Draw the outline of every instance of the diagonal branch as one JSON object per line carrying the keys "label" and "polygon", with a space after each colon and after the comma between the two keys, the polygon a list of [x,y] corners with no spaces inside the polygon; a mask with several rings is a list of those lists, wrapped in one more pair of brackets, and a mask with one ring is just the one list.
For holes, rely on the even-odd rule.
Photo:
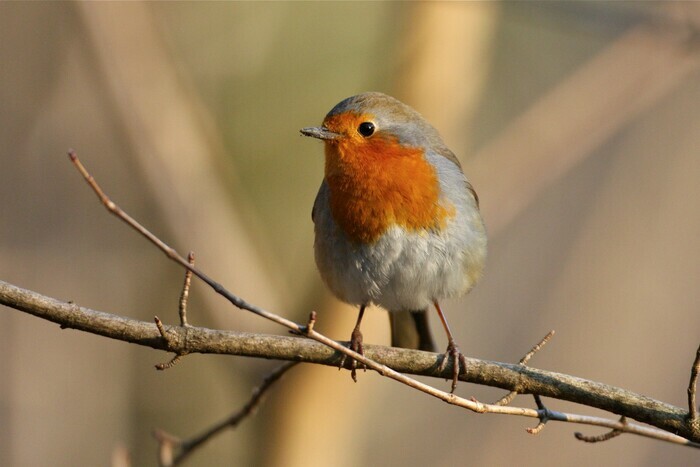
{"label": "diagonal branch", "polygon": [[215,425],[190,438],[181,440],[161,430],[155,430],[154,435],[159,442],[159,458],[161,466],[171,466],[179,464],[202,445],[227,428],[235,428],[246,418],[253,414],[261,403],[264,396],[280,378],[298,363],[296,362],[286,362],[271,372],[253,392],[252,396],[243,407]]}
{"label": "diagonal branch", "polygon": [[70,150],[68,154],[71,161],[108,211],[124,222],[152,243],[169,258],[194,274],[207,284],[217,293],[225,298],[238,308],[246,310],[281,325],[298,332],[302,331],[299,325],[282,317],[249,303],[225,289],[222,285],[211,278],[192,264],[174,249],[165,243],[116,205],[103,191],[94,178],[86,169],[80,161],[74,151]]}
{"label": "diagonal branch", "polygon": [[[337,366],[342,354],[321,343],[299,337],[276,336],[210,329],[193,326],[164,326],[169,336],[166,342],[152,322],[142,321],[81,307],[75,304],[61,301],[0,281],[0,303],[58,324],[63,328],[71,328],[127,342],[176,353],[199,353],[224,354],[282,360]],[[687,412],[683,409],[623,389],[568,375],[518,365],[468,358],[468,372],[459,376],[462,381],[500,388],[524,394],[534,394],[574,402],[612,412],[652,425],[668,433],[635,424],[628,424],[625,431],[694,447],[700,447],[700,436],[692,431],[687,423]],[[451,378],[451,369],[447,368],[441,373],[437,371],[441,355],[422,351],[367,345],[365,349],[366,361],[383,374],[388,371],[447,379]],[[618,421],[551,411],[548,416],[551,421],[564,421],[606,427],[611,429],[622,428]],[[541,418],[538,410],[513,407],[499,407],[468,401],[478,411]],[[445,393],[442,399],[455,405],[464,406],[465,399]],[[331,341],[336,346],[348,352],[341,344]]]}
{"label": "diagonal branch", "polygon": [[[525,366],[533,356],[547,344],[555,334],[555,330],[551,330],[544,338],[529,351],[519,362],[519,364]],[[497,405],[509,405],[518,393],[516,391],[512,391],[500,399],[493,404]],[[540,402],[536,397],[536,401],[539,408]]]}
{"label": "diagonal branch", "polygon": [[[72,150],[69,157],[107,209],[153,243],[170,258],[200,278],[235,306],[282,325],[321,344],[315,344],[305,339],[231,333],[188,326],[166,328],[157,318],[155,331],[153,325],[79,307],[71,303],[64,303],[0,282],[0,302],[60,324],[62,328],[71,327],[174,352],[179,355],[195,352],[226,353],[274,358],[277,351],[301,346],[313,352],[304,360],[300,349],[279,359],[294,361],[311,361],[320,355],[316,363],[336,365],[339,358],[348,356],[383,375],[451,404],[476,412],[510,415],[607,427],[621,432],[630,433],[693,447],[700,447],[697,433],[682,409],[620,389],[573,377],[524,367],[470,359],[469,374],[460,375],[460,379],[504,388],[519,392],[577,401],[577,396],[590,401],[589,405],[627,416],[656,426],[660,429],[595,417],[550,411],[538,403],[538,409],[498,406],[456,396],[413,379],[401,373],[416,373],[416,364],[421,365],[420,374],[443,377],[452,370],[449,366],[441,370],[437,354],[417,351],[368,346],[366,355],[361,355],[312,329],[316,317],[313,311],[307,325],[303,326],[247,302],[229,291],[201,271],[132,218],[109,199],[78,159]],[[274,340],[273,347],[260,341]],[[497,378],[507,375],[506,382]],[[559,380],[552,383],[548,378]]]}

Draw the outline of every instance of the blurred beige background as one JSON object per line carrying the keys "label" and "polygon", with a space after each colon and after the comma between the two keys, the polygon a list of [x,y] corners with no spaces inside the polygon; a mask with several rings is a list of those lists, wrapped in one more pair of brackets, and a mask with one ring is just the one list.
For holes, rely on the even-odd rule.
{"label": "blurred beige background", "polygon": [[[467,298],[448,304],[446,311],[463,350],[472,357],[515,362],[551,328],[558,334],[531,364],[623,387],[684,407],[690,366],[700,339],[700,117],[699,8],[697,3],[525,3],[0,3],[0,279],[82,305],[147,320],[155,314],[174,324],[182,271],[102,209],[64,156],[72,146],[115,201],[180,251],[195,250],[199,266],[250,301],[297,320],[317,309],[320,330],[337,339],[348,339],[356,314],[328,296],[313,266],[311,208],[322,174],[322,146],[297,135],[300,127],[317,124],[338,100],[365,90],[381,90],[412,104],[432,122],[459,156],[480,195],[491,240],[486,277]],[[106,465],[119,450],[128,449],[135,465],[155,465],[154,427],[189,436],[238,408],[274,362],[218,356],[189,356],[174,369],[157,373],[152,366],[171,356],[68,330],[3,307],[0,318],[0,465]],[[366,372],[357,384],[333,368],[299,367],[277,387],[255,418],[214,440],[190,458],[188,465],[350,466],[477,465],[691,465],[700,459],[695,451],[627,435],[593,447],[574,440],[572,432],[597,433],[594,429],[552,423],[536,438],[525,433],[532,420],[469,414]],[[286,332],[229,306],[195,281],[189,315],[193,324],[258,332]],[[364,327],[367,342],[389,344],[387,313],[372,309]],[[503,392],[462,383],[458,393],[492,401]],[[584,413],[599,412],[549,399],[549,408]],[[518,397],[515,404],[533,405],[530,397]]]}

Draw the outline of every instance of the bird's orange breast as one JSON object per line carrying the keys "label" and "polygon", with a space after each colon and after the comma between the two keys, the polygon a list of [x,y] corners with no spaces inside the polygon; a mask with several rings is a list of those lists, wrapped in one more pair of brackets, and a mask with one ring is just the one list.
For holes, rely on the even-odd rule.
{"label": "bird's orange breast", "polygon": [[345,138],[326,146],[325,176],[329,189],[331,213],[335,221],[352,241],[363,243],[373,243],[392,225],[398,225],[410,231],[440,229],[448,218],[454,215],[454,207],[445,207],[439,204],[439,184],[435,170],[426,160],[421,149],[401,146],[395,139],[378,136],[374,138],[366,139]]}

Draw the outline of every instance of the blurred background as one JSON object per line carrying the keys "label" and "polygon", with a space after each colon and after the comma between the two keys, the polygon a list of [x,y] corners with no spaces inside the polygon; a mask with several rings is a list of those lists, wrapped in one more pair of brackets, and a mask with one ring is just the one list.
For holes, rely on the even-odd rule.
{"label": "blurred background", "polygon": [[[468,297],[449,303],[445,309],[463,352],[477,358],[515,362],[551,328],[558,333],[531,365],[617,385],[685,408],[690,366],[700,339],[700,41],[700,4],[692,2],[334,3],[0,3],[0,280],[89,307],[149,321],[155,315],[175,324],[183,271],[104,211],[64,155],[72,147],[119,205],[183,253],[194,249],[199,266],[247,300],[300,322],[313,310],[319,311],[318,329],[336,339],[348,340],[356,314],[327,293],[313,265],[311,207],[323,173],[322,144],[299,136],[298,128],[318,124],[328,110],[343,98],[367,90],[386,91],[414,107],[436,126],[463,164],[478,193],[491,240],[486,275]],[[0,318],[0,466],[105,465],[129,453],[135,466],[156,464],[155,427],[183,437],[192,435],[239,408],[276,362],[220,356],[190,355],[170,371],[158,372],[152,367],[171,355],[69,330],[3,307]],[[593,446],[574,440],[573,431],[600,434],[593,428],[551,423],[535,438],[524,431],[535,421],[512,417],[480,416],[457,409],[368,372],[356,384],[333,368],[298,367],[279,384],[253,419],[212,441],[189,459],[188,465],[344,466],[495,465],[689,465],[699,460],[696,451],[628,435]],[[285,330],[235,309],[195,280],[188,317],[196,325],[285,335]],[[366,342],[389,345],[387,312],[372,308],[363,324]],[[498,399],[504,392],[461,383],[457,393],[487,401]],[[550,409],[598,415],[595,410],[547,399]],[[519,396],[513,404],[533,406],[531,397]],[[448,382],[430,381],[446,390]]]}

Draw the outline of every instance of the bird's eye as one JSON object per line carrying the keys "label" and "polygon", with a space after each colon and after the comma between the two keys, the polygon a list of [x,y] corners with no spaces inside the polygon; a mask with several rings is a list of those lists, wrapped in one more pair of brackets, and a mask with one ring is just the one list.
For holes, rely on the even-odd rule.
{"label": "bird's eye", "polygon": [[375,131],[375,125],[371,122],[364,122],[360,124],[358,128],[358,132],[364,137],[370,137]]}

